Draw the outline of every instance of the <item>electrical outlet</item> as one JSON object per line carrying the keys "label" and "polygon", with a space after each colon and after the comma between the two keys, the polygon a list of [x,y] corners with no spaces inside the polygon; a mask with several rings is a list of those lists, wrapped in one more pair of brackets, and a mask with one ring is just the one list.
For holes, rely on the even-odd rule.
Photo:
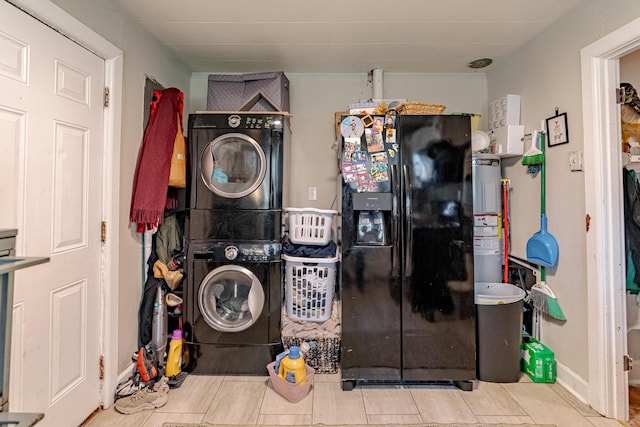
{"label": "electrical outlet", "polygon": [[308,199],[309,201],[313,201],[317,200],[317,187],[309,187],[308,190]]}
{"label": "electrical outlet", "polygon": [[569,154],[569,162],[570,170],[573,171],[582,171],[583,169],[583,152],[581,151],[571,151]]}

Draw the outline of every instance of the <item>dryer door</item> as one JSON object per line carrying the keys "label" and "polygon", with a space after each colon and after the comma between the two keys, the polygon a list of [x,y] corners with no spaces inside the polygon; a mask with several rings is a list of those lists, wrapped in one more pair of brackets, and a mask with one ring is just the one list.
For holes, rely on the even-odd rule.
{"label": "dryer door", "polygon": [[217,137],[208,144],[203,152],[200,160],[201,164],[201,178],[207,187],[214,193],[220,196],[233,199],[240,198],[252,193],[263,183],[267,168],[267,161],[264,152],[258,143],[248,135],[239,133],[229,133]]}
{"label": "dryer door", "polygon": [[257,321],[263,309],[265,302],[265,296],[262,284],[254,274],[245,267],[234,265],[224,265],[209,272],[200,285],[198,296],[198,304],[202,317],[211,328],[223,332],[239,332],[248,328]]}

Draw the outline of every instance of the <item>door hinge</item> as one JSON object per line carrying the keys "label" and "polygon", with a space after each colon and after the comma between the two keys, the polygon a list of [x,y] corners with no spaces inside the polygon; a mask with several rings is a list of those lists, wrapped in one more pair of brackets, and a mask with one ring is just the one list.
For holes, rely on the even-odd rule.
{"label": "door hinge", "polygon": [[107,225],[106,221],[101,221],[101,242],[104,243],[106,242],[107,229]]}
{"label": "door hinge", "polygon": [[620,88],[616,88],[616,103],[619,104],[623,104],[625,100],[625,93],[624,89]]}
{"label": "door hinge", "polygon": [[633,369],[633,359],[628,355],[624,355],[623,357],[624,371],[629,371]]}
{"label": "door hinge", "polygon": [[108,87],[105,87],[104,90],[103,106],[106,108],[109,107],[110,93],[110,91]]}
{"label": "door hinge", "polygon": [[104,375],[105,377],[104,370],[105,372],[104,360],[104,356],[100,356],[99,361],[99,380],[104,380]]}

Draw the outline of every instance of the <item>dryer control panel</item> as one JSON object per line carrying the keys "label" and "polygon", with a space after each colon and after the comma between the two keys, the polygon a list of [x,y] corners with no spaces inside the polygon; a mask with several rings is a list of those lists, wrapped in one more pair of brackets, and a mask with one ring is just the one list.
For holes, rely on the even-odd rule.
{"label": "dryer control panel", "polygon": [[270,114],[250,112],[240,112],[228,115],[219,113],[213,113],[201,112],[194,115],[190,115],[189,129],[198,128],[210,128],[239,130],[246,129],[271,130],[283,130],[287,116],[283,114]]}
{"label": "dryer control panel", "polygon": [[224,242],[211,242],[213,243],[190,244],[188,252],[192,253],[195,259],[205,259],[217,262],[223,261],[246,262],[257,262],[262,263],[281,260],[281,255],[282,247],[281,243],[246,243]]}

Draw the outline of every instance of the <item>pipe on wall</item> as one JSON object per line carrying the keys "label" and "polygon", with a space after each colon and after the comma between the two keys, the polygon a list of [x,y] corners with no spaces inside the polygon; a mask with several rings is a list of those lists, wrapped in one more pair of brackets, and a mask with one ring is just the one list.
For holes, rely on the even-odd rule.
{"label": "pipe on wall", "polygon": [[379,69],[372,69],[372,84],[373,90],[372,99],[383,99],[383,70]]}

